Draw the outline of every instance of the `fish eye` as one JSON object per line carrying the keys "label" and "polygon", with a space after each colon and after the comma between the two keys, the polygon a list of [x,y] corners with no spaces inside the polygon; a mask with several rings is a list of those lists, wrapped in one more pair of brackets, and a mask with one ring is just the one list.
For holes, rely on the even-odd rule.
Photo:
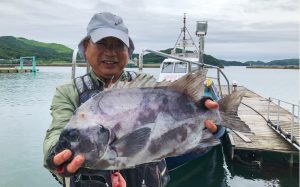
{"label": "fish eye", "polygon": [[59,146],[61,150],[68,148],[70,148],[70,144],[67,138],[64,137],[60,139],[59,142]]}
{"label": "fish eye", "polygon": [[97,125],[99,129],[103,129],[103,125],[102,125],[98,123]]}
{"label": "fish eye", "polygon": [[80,134],[78,129],[73,129],[69,131],[68,138],[69,136],[70,141],[77,141],[79,138]]}

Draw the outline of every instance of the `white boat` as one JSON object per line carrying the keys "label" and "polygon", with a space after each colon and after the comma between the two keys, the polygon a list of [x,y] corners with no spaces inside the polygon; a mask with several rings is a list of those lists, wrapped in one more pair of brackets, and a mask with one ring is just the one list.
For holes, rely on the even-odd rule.
{"label": "white boat", "polygon": [[[195,70],[204,68],[209,67],[217,70],[218,77],[213,79],[216,79],[219,87],[217,88],[211,78],[207,78],[205,85],[205,91],[204,95],[211,97],[216,100],[219,100],[222,96],[220,81],[220,74],[222,74],[224,78],[227,82],[228,93],[230,93],[230,89],[228,80],[225,75],[218,66],[212,66],[204,63],[203,57],[204,45],[204,37],[207,31],[207,21],[197,22],[197,30],[196,34],[200,37],[199,44],[200,42],[199,50],[185,25],[186,21],[186,17],[184,13],[183,23],[183,27],[180,34],[170,55],[155,51],[151,50],[144,50],[151,53],[158,54],[156,55],[167,57],[160,65],[160,73],[158,78],[158,82],[165,81],[174,81],[178,79],[184,75]],[[143,53],[139,56],[143,57]],[[142,59],[139,60],[142,62]]]}
{"label": "white boat", "polygon": [[[181,28],[181,32],[179,36],[171,53],[172,56],[180,58],[197,63],[200,61],[199,56],[199,51],[196,45],[185,24],[186,22],[186,14],[184,14],[183,23],[183,28]],[[199,69],[199,65],[186,62],[176,59],[168,57],[161,63],[160,68],[160,74],[158,80],[159,82],[165,80],[170,81],[174,81],[176,80],[187,73],[197,69]],[[180,50],[178,54],[177,49],[181,49]]]}
{"label": "white boat", "polygon": [[[160,82],[164,80],[170,81],[174,81],[181,77],[187,73],[197,69],[199,68],[199,65],[193,64],[192,64],[189,66],[187,62],[185,62],[178,60],[170,58],[168,58],[164,60],[160,66],[160,74],[158,80]],[[192,58],[186,58],[186,60],[195,61],[193,62],[198,62],[198,59]]]}

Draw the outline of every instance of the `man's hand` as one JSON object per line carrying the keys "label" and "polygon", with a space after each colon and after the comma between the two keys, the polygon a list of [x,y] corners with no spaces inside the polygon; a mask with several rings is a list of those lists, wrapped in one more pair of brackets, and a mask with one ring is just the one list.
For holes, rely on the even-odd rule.
{"label": "man's hand", "polygon": [[116,172],[112,174],[111,179],[112,183],[112,187],[126,187],[126,182],[125,180],[119,172]]}
{"label": "man's hand", "polygon": [[[213,122],[212,120],[206,120],[204,123],[206,128],[211,132],[214,133],[216,133],[218,128],[217,127]],[[215,102],[209,99],[207,99],[204,104],[208,109],[217,109],[219,107],[218,103]]]}
{"label": "man's hand", "polygon": [[[64,168],[62,168],[68,170],[66,171],[62,171],[63,174],[63,172],[70,173],[74,173],[81,167],[85,160],[85,157],[82,155],[76,155],[78,156],[74,157],[72,161]],[[59,153],[53,157],[53,162],[57,167],[66,162],[72,156],[72,152],[69,150],[67,149]],[[58,172],[60,172],[59,169]]]}

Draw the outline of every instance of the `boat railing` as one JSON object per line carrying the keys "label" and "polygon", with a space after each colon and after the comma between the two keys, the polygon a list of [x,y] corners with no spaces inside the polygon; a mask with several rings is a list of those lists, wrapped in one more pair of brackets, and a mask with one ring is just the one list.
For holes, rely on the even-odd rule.
{"label": "boat railing", "polygon": [[[72,59],[72,68],[71,75],[71,79],[74,79],[76,74],[77,59],[78,53],[78,48],[76,48],[73,50]],[[89,63],[86,63],[86,72],[88,73],[90,71],[90,67]],[[86,60],[82,60],[83,62]]]}
{"label": "boat railing", "polygon": [[[295,147],[299,150],[300,150],[299,139],[299,128],[300,124],[299,122],[299,118],[300,102],[298,105],[278,99],[270,97],[269,96],[268,103],[267,120],[273,129],[283,137]],[[272,102],[277,105],[277,107],[276,116],[271,116],[270,106]],[[282,110],[286,110],[287,108],[290,113],[290,116],[286,116],[283,114],[287,114]],[[298,141],[297,139],[298,136]]]}
{"label": "boat railing", "polygon": [[221,84],[221,74],[225,80],[227,84],[227,90],[229,95],[231,93],[229,81],[228,79],[222,70],[217,66],[215,66],[199,62],[197,62],[186,59],[172,55],[149,49],[144,49],[139,56],[138,66],[140,71],[142,71],[143,65],[143,57],[145,52],[149,52],[163,57],[175,59],[180,61],[189,63],[190,64],[194,64],[199,65],[204,68],[209,68],[216,69],[217,71],[217,77],[215,78],[217,81],[220,94],[221,98],[223,97],[222,89]]}
{"label": "boat railing", "polygon": [[77,59],[78,49],[77,48],[73,50],[72,61],[72,68],[71,79],[74,79],[75,78],[76,70],[76,65]]}
{"label": "boat railing", "polygon": [[[221,75],[223,76],[227,84],[228,95],[229,94],[231,93],[230,88],[229,80],[228,79],[222,70],[217,66],[215,66],[203,63],[197,62],[196,62],[182,58],[168,54],[163,53],[161,52],[148,49],[146,49],[142,51],[142,52],[139,56],[138,66],[140,71],[142,70],[143,66],[143,57],[145,52],[149,52],[163,57],[170,58],[178,60],[192,64],[200,65],[201,67],[208,68],[216,69],[217,71],[217,77],[209,77],[217,80],[219,92],[222,99],[223,96],[221,84],[220,78],[221,80]],[[71,79],[74,79],[76,74],[77,59],[78,53],[78,49],[74,49],[73,51],[72,60],[72,66]],[[86,72],[89,72],[90,68],[89,63],[86,63]]]}

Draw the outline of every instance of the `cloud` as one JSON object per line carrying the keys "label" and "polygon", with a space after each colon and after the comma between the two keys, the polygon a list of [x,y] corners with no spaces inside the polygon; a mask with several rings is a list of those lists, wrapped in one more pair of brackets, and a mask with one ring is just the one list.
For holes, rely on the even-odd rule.
{"label": "cloud", "polygon": [[143,48],[149,48],[157,50],[173,47],[182,28],[183,14],[187,12],[187,26],[195,41],[199,41],[194,34],[196,21],[200,20],[204,20],[208,21],[208,33],[206,37],[206,52],[221,59],[231,59],[236,60],[248,58],[253,58],[258,60],[271,59],[280,56],[283,58],[299,57],[299,21],[299,3],[295,0],[201,0],[197,1],[191,0],[174,0],[171,2],[156,0],[147,1],[143,0],[135,1],[137,0],[91,0],[87,2],[79,0],[68,1],[54,0],[30,0],[26,1],[16,0],[2,0],[0,3],[0,23],[2,26],[0,30],[0,36],[7,35],[11,35],[46,42],[51,42],[60,43],[72,48],[76,47],[81,38],[85,36],[85,32],[86,26],[93,14],[97,12],[108,11],[112,12],[121,16],[130,29],[130,34],[134,41],[136,48],[136,52],[140,52]]}
{"label": "cloud", "polygon": [[254,13],[262,11],[262,12],[270,10],[289,11],[293,11],[297,12],[299,8],[299,1],[295,0],[252,0],[248,2],[250,6],[246,7],[244,7],[244,10],[251,12],[255,12]]}

